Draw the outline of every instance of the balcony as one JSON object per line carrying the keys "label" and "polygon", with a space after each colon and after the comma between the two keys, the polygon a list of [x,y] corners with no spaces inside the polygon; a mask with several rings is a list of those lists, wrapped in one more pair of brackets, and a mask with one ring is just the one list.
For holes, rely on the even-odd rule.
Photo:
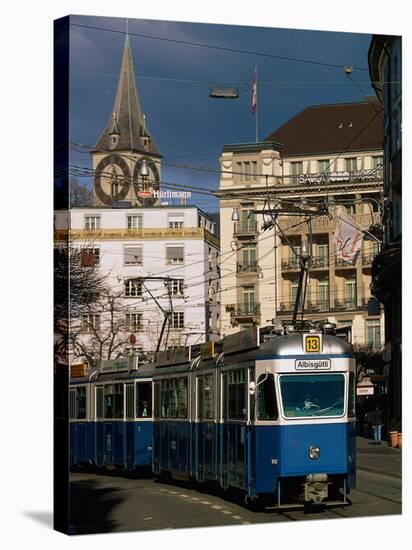
{"label": "balcony", "polygon": [[246,264],[237,263],[237,273],[240,274],[250,273],[255,274],[258,272],[259,267],[257,263],[258,262],[250,262]]}
{"label": "balcony", "polygon": [[234,236],[239,238],[244,237],[252,237],[258,235],[258,226],[256,221],[249,220],[246,222],[236,222],[234,229]]}
{"label": "balcony", "polygon": [[352,269],[356,269],[356,261],[355,264],[354,264],[347,262],[341,258],[336,257],[335,260],[335,267],[340,269],[347,268]]}
{"label": "balcony", "polygon": [[[353,299],[320,300],[316,301],[316,297],[311,297],[307,303],[306,301],[305,312],[306,316],[314,315],[319,313],[332,312],[366,311],[369,298],[363,297],[357,300]],[[293,313],[295,302],[293,301],[280,302],[280,307],[278,312],[280,315]],[[299,312],[302,310],[299,307]]]}
{"label": "balcony", "polygon": [[329,267],[329,257],[327,256],[314,256],[313,258],[312,256],[311,266],[311,270],[315,270],[328,269]]}
{"label": "balcony", "polygon": [[253,304],[247,304],[243,304],[237,305],[232,313],[232,316],[236,321],[240,322],[244,321],[249,322],[253,321],[256,317],[260,316],[260,304],[257,303]]}
{"label": "balcony", "polygon": [[282,260],[282,271],[299,271],[301,266],[300,263],[297,258],[293,258],[289,260]]}

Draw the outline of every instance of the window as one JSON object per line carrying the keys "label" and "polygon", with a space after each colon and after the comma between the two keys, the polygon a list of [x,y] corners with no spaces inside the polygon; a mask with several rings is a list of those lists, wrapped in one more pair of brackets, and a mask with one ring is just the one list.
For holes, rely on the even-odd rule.
{"label": "window", "polygon": [[381,334],[380,319],[367,319],[366,322],[366,333],[367,331],[366,338],[368,347],[372,349],[379,350],[381,346]]}
{"label": "window", "polygon": [[246,392],[245,369],[237,369],[229,371],[228,376],[228,415],[229,419],[242,420],[246,419],[246,400],[245,396]]}
{"label": "window", "polygon": [[379,169],[381,172],[383,168],[383,156],[375,156],[373,157],[372,158],[372,169],[377,171],[378,173]]}
{"label": "window", "polygon": [[130,229],[138,229],[142,228],[143,224],[143,220],[142,215],[128,215],[127,218],[127,228]]}
{"label": "window", "polygon": [[100,229],[100,216],[85,216],[85,229],[92,230],[96,229]]}
{"label": "window", "polygon": [[80,261],[81,267],[93,267],[99,265],[100,261],[100,249],[96,247],[94,248],[87,248],[81,249],[80,254]]}
{"label": "window", "polygon": [[300,162],[291,162],[291,167],[292,183],[298,183],[299,179],[299,175],[303,174],[303,162],[299,161]]}
{"label": "window", "polygon": [[357,158],[353,157],[355,158],[346,158],[345,161],[345,167],[346,171],[351,172],[353,172],[357,170]]}
{"label": "window", "polygon": [[257,179],[257,161],[245,161],[236,163],[237,169],[237,175],[239,180],[247,182],[253,180]]}
{"label": "window", "polygon": [[124,283],[124,291],[125,297],[141,297],[142,295],[142,288],[143,286],[141,281],[130,280],[126,280]]}
{"label": "window", "polygon": [[255,311],[255,291],[254,287],[247,287],[243,288],[243,309],[245,314],[253,314]]}
{"label": "window", "polygon": [[104,392],[104,386],[96,386],[96,390],[95,388],[96,394],[96,419],[103,419],[104,417],[104,402],[103,398]]}
{"label": "window", "polygon": [[69,390],[69,418],[71,419],[75,419],[75,390],[74,388]]}
{"label": "window", "polygon": [[184,280],[182,279],[176,279],[171,281],[171,294],[174,296],[183,296],[184,292]]}
{"label": "window", "polygon": [[184,228],[184,215],[179,214],[175,214],[173,215],[169,215],[168,218],[168,227],[172,229]]}
{"label": "window", "polygon": [[76,388],[76,397],[75,418],[78,419],[85,419],[86,417],[86,387],[80,387]]}
{"label": "window", "polygon": [[258,380],[257,397],[258,402],[257,413],[258,420],[276,420],[278,417],[278,412],[276,400],[274,378],[273,374],[265,375],[260,376]]}
{"label": "window", "polygon": [[252,161],[252,175],[253,179],[256,179],[257,177],[257,161]]}
{"label": "window", "polygon": [[290,263],[292,268],[295,268],[300,267],[300,257],[302,253],[302,246],[300,242],[292,245],[292,250],[290,250]]}
{"label": "window", "polygon": [[169,244],[166,248],[166,263],[169,264],[183,264],[184,262],[184,247],[181,245],[174,245],[169,246]]}
{"label": "window", "polygon": [[119,383],[114,384],[106,384],[104,387],[104,418],[109,419],[118,419],[123,418],[124,414],[123,408],[124,404],[124,385]]}
{"label": "window", "polygon": [[373,242],[372,245],[372,253],[374,257],[379,253],[380,249],[380,244],[376,242]]}
{"label": "window", "polygon": [[329,171],[330,165],[330,160],[328,159],[326,160],[318,160],[318,172],[321,173],[326,173]]}
{"label": "window", "polygon": [[128,383],[130,384],[125,384],[125,416],[126,420],[129,420],[134,419],[135,415],[134,410],[134,384],[132,383]]}
{"label": "window", "polygon": [[324,267],[328,266],[329,260],[329,245],[326,243],[322,243],[317,245],[317,247],[318,257],[314,259],[314,267]]}
{"label": "window", "polygon": [[174,329],[180,329],[184,328],[184,312],[173,312],[173,314],[171,320],[171,328]]}
{"label": "window", "polygon": [[83,331],[88,333],[92,333],[100,330],[100,314],[83,314],[82,318],[83,324]]}
{"label": "window", "polygon": [[215,392],[214,383],[214,374],[209,374],[198,377],[198,383],[197,387],[198,397],[198,420],[209,420],[214,418],[214,390]]}
{"label": "window", "polygon": [[344,205],[344,206],[346,213],[350,215],[354,215],[355,213],[355,204],[353,203],[348,203]]}
{"label": "window", "polygon": [[345,283],[346,299],[346,303],[347,307],[352,308],[356,307],[357,300],[356,283],[356,279],[354,278],[350,278],[352,279],[347,279]]}
{"label": "window", "polygon": [[152,386],[151,382],[139,382],[136,386],[137,391],[136,394],[136,416],[140,418],[148,417],[152,417]]}
{"label": "window", "polygon": [[142,260],[142,246],[126,246],[128,247],[124,247],[124,264],[127,265],[142,265],[143,261]]}
{"label": "window", "polygon": [[295,304],[298,290],[299,284],[298,280],[296,280],[291,283],[291,298],[292,306]]}
{"label": "window", "polygon": [[255,245],[246,244],[243,246],[242,255],[242,261],[243,259],[242,267],[244,271],[250,271],[256,268],[256,249]]}
{"label": "window", "polygon": [[348,414],[349,416],[353,416],[355,415],[356,407],[356,383],[355,376],[353,372],[349,372],[349,381],[348,402]]}
{"label": "window", "polygon": [[142,313],[127,313],[125,316],[125,325],[126,330],[128,330],[132,332],[141,330],[142,328]]}
{"label": "window", "polygon": [[161,381],[160,388],[160,418],[187,418],[188,410],[188,392],[187,377],[180,377]]}
{"label": "window", "polygon": [[329,279],[330,278],[326,277],[319,280],[318,289],[318,300],[320,308],[324,311],[324,310],[329,308]]}
{"label": "window", "polygon": [[317,416],[342,416],[344,413],[344,403],[345,379],[343,374],[296,374],[292,375],[280,375],[280,387],[282,400],[283,414],[288,419]]}
{"label": "window", "polygon": [[253,206],[249,208],[242,208],[241,211],[241,215],[240,222],[242,231],[254,231],[255,227],[254,207]]}

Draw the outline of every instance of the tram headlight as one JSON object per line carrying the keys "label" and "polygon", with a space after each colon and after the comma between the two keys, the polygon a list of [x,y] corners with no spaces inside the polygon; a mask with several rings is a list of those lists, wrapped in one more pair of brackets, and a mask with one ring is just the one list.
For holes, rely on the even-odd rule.
{"label": "tram headlight", "polygon": [[319,458],[320,454],[320,449],[319,447],[315,445],[316,446],[310,446],[309,449],[308,453],[310,458],[314,460]]}

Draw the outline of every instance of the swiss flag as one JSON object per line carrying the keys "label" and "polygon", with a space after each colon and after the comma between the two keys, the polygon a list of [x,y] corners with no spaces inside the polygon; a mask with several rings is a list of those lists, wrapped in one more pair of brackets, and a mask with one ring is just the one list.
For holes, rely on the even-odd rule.
{"label": "swiss flag", "polygon": [[252,94],[252,113],[254,113],[256,112],[257,104],[257,90],[256,73],[256,69],[255,67],[253,79]]}

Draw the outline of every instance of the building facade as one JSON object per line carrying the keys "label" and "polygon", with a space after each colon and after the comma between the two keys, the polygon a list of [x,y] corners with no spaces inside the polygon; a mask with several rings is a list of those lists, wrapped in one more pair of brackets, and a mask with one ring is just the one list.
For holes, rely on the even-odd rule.
{"label": "building facade", "polygon": [[[91,153],[93,172],[93,206],[55,212],[56,245],[67,243],[78,252],[73,255],[81,269],[97,268],[105,277],[105,290],[96,302],[91,304],[80,319],[73,319],[71,327],[71,354],[97,359],[114,359],[129,353],[130,348],[147,354],[159,349],[202,343],[219,337],[218,263],[219,259],[219,240],[215,234],[215,222],[195,206],[186,206],[187,193],[161,189],[161,154],[148,128],[138,95],[129,37],[126,35],[116,93],[113,106],[106,125]],[[170,204],[177,194],[180,201],[179,207]]]}
{"label": "building facade", "polygon": [[401,37],[373,35],[368,56],[370,77],[378,99],[383,109],[382,114],[384,130],[384,194],[385,206],[383,248],[374,261],[372,267],[373,284],[372,288],[375,295],[383,304],[387,321],[385,329],[385,349],[384,353],[385,369],[389,382],[389,408],[388,413],[390,418],[401,418],[402,410],[401,376],[402,368],[401,348],[402,328],[402,260],[401,256],[402,248],[402,138],[401,134],[402,120],[402,48]]}
{"label": "building facade", "polygon": [[[226,145],[220,157],[222,173],[220,183],[221,208],[222,336],[254,324],[264,325],[274,318],[291,319],[298,287],[300,268],[299,256],[305,248],[311,249],[310,274],[305,299],[305,318],[330,320],[340,326],[350,326],[354,344],[380,349],[383,342],[383,314],[368,315],[372,260],[379,250],[379,243],[369,235],[364,238],[362,250],[353,266],[337,258],[333,238],[337,215],[344,213],[365,230],[381,222],[382,158],[382,126],[376,112],[379,108],[377,102],[370,99],[360,103],[314,106],[307,108],[259,143]],[[328,204],[328,215],[313,215],[310,232],[305,215],[287,215],[290,210]],[[266,223],[271,217],[261,211],[278,207],[282,212],[277,218],[278,225],[268,229]]]}
{"label": "building facade", "polygon": [[[209,217],[194,206],[178,207],[164,206],[141,208],[76,208],[69,211],[57,211],[55,215],[56,242],[66,242],[68,227],[70,246],[79,248],[87,260],[82,262],[84,269],[96,268],[107,276],[105,283],[109,290],[107,298],[91,307],[76,325],[79,340],[89,348],[98,347],[100,339],[106,338],[109,343],[113,319],[116,326],[116,341],[125,343],[117,350],[123,352],[129,347],[146,353],[156,351],[164,322],[167,317],[160,345],[161,349],[184,345],[191,345],[219,338],[219,313],[217,269],[219,258],[219,240],[214,234],[214,223]],[[133,333],[135,342],[129,346],[130,337]],[[107,355],[106,344],[102,354]]]}

